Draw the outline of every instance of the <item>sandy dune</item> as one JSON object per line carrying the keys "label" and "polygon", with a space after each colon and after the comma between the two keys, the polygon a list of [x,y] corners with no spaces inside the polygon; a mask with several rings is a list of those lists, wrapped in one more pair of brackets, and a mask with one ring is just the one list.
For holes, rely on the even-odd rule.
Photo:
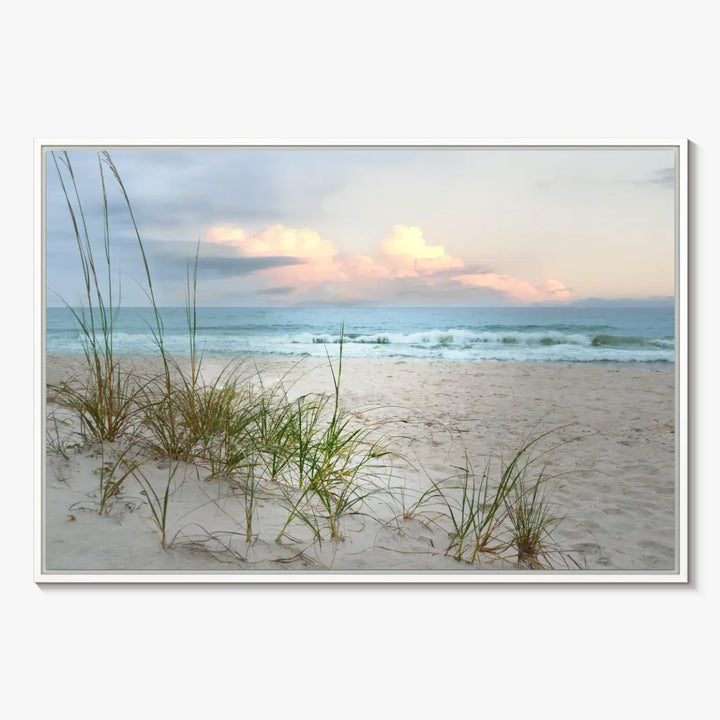
{"label": "sandy dune", "polygon": [[[388,361],[363,359],[344,361],[341,399],[358,423],[373,424],[399,454],[362,505],[342,519],[342,541],[313,542],[308,531],[295,522],[280,543],[274,541],[289,513],[273,483],[261,484],[252,544],[247,545],[241,493],[231,482],[207,481],[195,468],[180,465],[173,474],[166,549],[161,548],[159,535],[140,487],[130,478],[106,517],[96,513],[98,469],[112,454],[112,445],[102,453],[88,446],[70,449],[69,460],[48,452],[44,494],[44,566],[47,572],[290,572],[303,570],[505,572],[518,569],[513,551],[479,557],[473,565],[447,556],[448,526],[436,499],[409,513],[422,492],[456,472],[467,456],[480,474],[489,457],[509,456],[529,436],[555,429],[538,447],[544,454],[555,517],[562,518],[553,531],[547,559],[558,572],[629,571],[673,572],[676,564],[676,496],[673,371],[607,366]],[[256,362],[265,385],[283,379],[292,396],[333,390],[328,364],[314,360],[261,359]],[[82,368],[83,360],[66,355],[47,358],[47,382],[55,382]],[[142,468],[155,487],[163,487],[170,471],[167,461],[149,460]],[[225,365],[226,359],[205,359],[204,374],[209,379]],[[140,372],[151,368],[153,360],[134,358]],[[48,414],[64,419],[63,411],[49,404]]]}

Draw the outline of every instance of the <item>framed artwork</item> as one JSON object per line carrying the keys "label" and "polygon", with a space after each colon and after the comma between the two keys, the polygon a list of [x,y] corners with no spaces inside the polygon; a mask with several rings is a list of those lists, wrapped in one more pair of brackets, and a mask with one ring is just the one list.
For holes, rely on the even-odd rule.
{"label": "framed artwork", "polygon": [[36,582],[688,582],[687,446],[688,335],[687,260],[688,143],[685,139],[611,140],[299,141],[36,141]]}

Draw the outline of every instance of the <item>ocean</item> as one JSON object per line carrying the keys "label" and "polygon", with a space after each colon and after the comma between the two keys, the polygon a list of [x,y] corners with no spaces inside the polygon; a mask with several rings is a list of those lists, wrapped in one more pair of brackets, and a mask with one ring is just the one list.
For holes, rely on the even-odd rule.
{"label": "ocean", "polygon": [[[602,307],[550,306],[488,308],[476,307],[426,307],[326,306],[305,307],[231,308],[198,307],[197,347],[207,355],[262,355],[300,357],[336,357],[343,327],[345,357],[414,359],[444,361],[482,361],[615,364],[631,363],[640,366],[666,366],[674,364],[675,346],[674,311],[672,307]],[[150,327],[155,326],[151,308],[120,308],[115,330],[114,351],[120,354],[154,354],[157,350]],[[82,353],[83,349],[75,320],[68,308],[48,308],[46,318],[46,351],[50,354]],[[188,355],[188,336],[185,308],[161,308],[166,349],[174,355]]]}

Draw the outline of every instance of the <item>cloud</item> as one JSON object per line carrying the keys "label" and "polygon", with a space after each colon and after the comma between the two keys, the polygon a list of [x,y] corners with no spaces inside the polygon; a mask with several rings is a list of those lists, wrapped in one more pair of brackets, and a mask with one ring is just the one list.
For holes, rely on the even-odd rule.
{"label": "cloud", "polygon": [[241,228],[226,226],[213,227],[205,233],[204,238],[206,242],[228,245],[241,249],[244,255],[254,257],[281,256],[290,256],[315,261],[331,258],[337,253],[331,243],[324,239],[314,230],[307,228],[289,228],[282,225],[272,225],[253,235],[249,235]]}
{"label": "cloud", "polygon": [[456,276],[456,280],[464,284],[485,288],[489,288],[505,294],[515,301],[531,303],[563,300],[572,298],[572,292],[559,280],[552,278],[546,279],[541,286],[536,286],[524,280],[507,275],[488,272],[486,273],[465,274]]}
{"label": "cloud", "polygon": [[675,171],[674,167],[667,167],[669,168],[664,168],[653,173],[648,179],[644,181],[644,184],[656,185],[668,189],[675,189]]}
{"label": "cloud", "polygon": [[293,292],[295,288],[291,286],[283,286],[281,287],[273,287],[259,290],[258,293],[259,294],[274,296],[282,296],[287,295]]}
{"label": "cloud", "polygon": [[[271,268],[300,264],[306,261],[302,258],[284,255],[251,256],[238,254],[230,248],[214,243],[201,242],[199,247],[198,266],[198,273],[201,278],[210,275],[214,277],[229,278],[254,273]],[[145,245],[153,274],[159,274],[166,278],[180,278],[184,280],[188,269],[192,269],[197,248],[196,244],[184,242],[157,242],[149,241]]]}
{"label": "cloud", "polygon": [[268,268],[268,274],[275,285],[301,285],[310,286],[328,282],[345,283],[364,278],[397,278],[432,274],[433,272],[461,266],[462,262],[447,255],[443,247],[427,245],[420,229],[397,225],[383,242],[378,259],[368,255],[339,254],[332,242],[311,228],[293,228],[278,224],[270,226],[254,234],[250,234],[240,227],[218,226],[211,228],[204,233],[203,240],[210,245],[236,248],[242,258],[275,257],[296,258],[296,267]]}
{"label": "cloud", "polygon": [[420,227],[395,224],[381,243],[375,256],[343,254],[338,253],[333,243],[311,228],[294,228],[274,224],[252,235],[239,227],[221,226],[210,228],[202,237],[208,247],[234,249],[239,265],[250,260],[272,260],[267,266],[255,266],[247,270],[263,278],[270,288],[262,292],[281,294],[275,288],[288,288],[284,295],[297,299],[359,301],[383,298],[387,301],[409,291],[415,298],[463,298],[485,300],[493,297],[500,302],[518,302],[529,303],[566,300],[572,297],[571,291],[559,280],[549,277],[539,287],[516,277],[488,271],[476,265],[466,267],[463,261],[447,252],[444,246],[427,242]]}
{"label": "cloud", "polygon": [[572,290],[568,288],[559,280],[553,278],[549,278],[545,280],[541,289],[551,295],[552,299],[561,300],[572,298]]}
{"label": "cloud", "polygon": [[248,234],[244,229],[230,226],[219,226],[209,229],[203,236],[204,242],[237,248],[246,257],[294,257],[304,261],[304,266],[290,271],[295,279],[301,282],[315,282],[348,281],[362,277],[395,278],[427,276],[463,267],[463,261],[449,255],[441,245],[430,245],[425,240],[421,228],[401,225],[395,225],[382,243],[377,257],[366,255],[339,254],[333,244],[311,228],[292,228],[281,225],[272,225],[255,234]]}
{"label": "cloud", "polygon": [[[298,264],[303,261],[296,258],[277,256],[275,257],[248,257],[200,258],[198,265],[198,273],[201,277],[206,274],[211,274],[217,277],[232,277],[251,274],[265,269]],[[183,271],[187,266],[184,259],[181,264],[178,259],[173,259],[172,265],[182,266]]]}
{"label": "cloud", "polygon": [[401,225],[394,225],[390,235],[383,241],[381,250],[382,260],[394,277],[412,277],[431,274],[436,272],[463,267],[463,261],[448,255],[442,245],[428,245],[423,236],[421,228]]}
{"label": "cloud", "polygon": [[277,224],[270,226],[254,234],[247,233],[244,229],[230,226],[219,226],[211,228],[203,234],[203,239],[209,246],[218,245],[234,248],[241,258],[262,258],[279,257],[294,258],[293,267],[288,267],[292,263],[282,263],[283,267],[269,266],[263,269],[267,278],[273,285],[290,286],[315,284],[328,281],[343,281],[348,279],[345,274],[340,263],[335,260],[336,251],[333,245],[316,231],[309,228],[292,228]]}

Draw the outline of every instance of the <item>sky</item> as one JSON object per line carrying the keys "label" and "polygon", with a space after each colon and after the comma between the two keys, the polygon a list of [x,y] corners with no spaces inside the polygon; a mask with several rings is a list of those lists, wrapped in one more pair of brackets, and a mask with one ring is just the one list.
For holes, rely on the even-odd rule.
{"label": "sky", "polygon": [[[200,148],[108,149],[125,188],[148,261],[156,302],[163,307],[185,303],[188,269],[199,247],[197,303],[208,306],[263,306],[326,303],[367,303],[393,305],[523,305],[568,303],[589,298],[648,298],[674,295],[675,157],[672,148]],[[77,242],[60,176],[72,202],[81,233],[85,222],[100,277],[105,278],[103,181],[106,191],[113,294],[126,306],[148,305],[147,283],[138,241],[119,185],[95,148],[68,151],[77,197],[62,152],[46,153],[46,269],[48,306],[81,305],[85,293]]]}

